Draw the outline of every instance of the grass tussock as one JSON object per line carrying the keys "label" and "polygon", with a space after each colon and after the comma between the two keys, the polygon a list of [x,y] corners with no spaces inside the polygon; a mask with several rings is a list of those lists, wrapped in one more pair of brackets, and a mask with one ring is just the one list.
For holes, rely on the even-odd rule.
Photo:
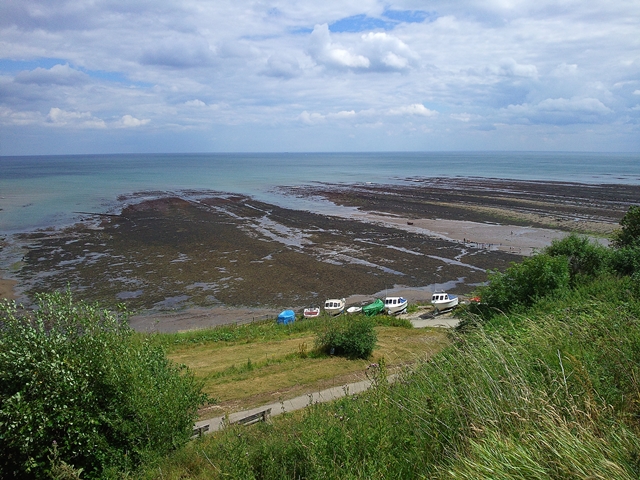
{"label": "grass tussock", "polygon": [[272,422],[248,428],[232,428],[193,442],[142,473],[143,478],[286,478],[329,479],[370,478],[517,479],[593,478],[637,479],[640,475],[640,302],[632,279],[601,276],[596,281],[564,291],[508,316],[495,316],[488,324],[468,325],[464,332],[456,334],[450,347],[402,375],[393,385],[387,382],[384,362],[368,371],[376,386],[366,393],[323,405],[313,405],[301,412],[274,418]]}

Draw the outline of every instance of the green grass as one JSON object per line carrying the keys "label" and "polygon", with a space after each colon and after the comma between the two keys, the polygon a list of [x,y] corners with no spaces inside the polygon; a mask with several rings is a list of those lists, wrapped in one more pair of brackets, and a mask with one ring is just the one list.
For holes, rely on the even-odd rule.
{"label": "green grass", "polygon": [[142,478],[254,478],[361,479],[368,478],[519,479],[595,478],[635,479],[640,477],[640,301],[630,278],[602,277],[593,282],[562,292],[509,316],[500,316],[456,335],[450,348],[407,371],[401,379],[390,386],[385,380],[384,365],[378,372],[378,385],[367,393],[274,418],[272,422],[247,428],[235,427],[193,442],[141,473]]}

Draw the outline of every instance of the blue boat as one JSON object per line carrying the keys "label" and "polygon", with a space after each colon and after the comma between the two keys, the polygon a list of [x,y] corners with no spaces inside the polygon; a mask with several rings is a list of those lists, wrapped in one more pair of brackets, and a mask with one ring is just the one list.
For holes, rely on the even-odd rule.
{"label": "blue boat", "polygon": [[295,312],[292,310],[285,310],[279,314],[277,318],[277,323],[280,324],[285,324],[293,323],[295,320]]}

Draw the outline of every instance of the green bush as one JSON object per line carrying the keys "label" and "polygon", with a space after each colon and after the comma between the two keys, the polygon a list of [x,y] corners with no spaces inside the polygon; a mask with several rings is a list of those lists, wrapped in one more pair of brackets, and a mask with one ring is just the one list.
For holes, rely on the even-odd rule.
{"label": "green bush", "polygon": [[342,355],[351,358],[368,358],[375,347],[377,340],[377,336],[374,328],[375,322],[367,317],[363,316],[349,317],[348,320],[333,318],[329,319],[326,323],[323,328],[318,331],[315,344],[317,349],[326,353],[332,353],[338,355]]}
{"label": "green bush", "polygon": [[613,245],[618,248],[630,246],[640,246],[640,206],[636,205],[635,206],[631,206],[620,222],[621,229],[615,232],[613,238]]}
{"label": "green bush", "polygon": [[609,257],[609,266],[612,271],[621,275],[626,275],[630,276],[636,274],[640,274],[640,245],[634,246],[627,246],[611,250]]}
{"label": "green bush", "polygon": [[4,302],[0,306],[0,478],[42,478],[63,464],[72,469],[82,469],[83,477],[100,477],[107,471],[127,471],[152,456],[166,453],[189,439],[198,407],[206,398],[192,375],[169,362],[162,349],[132,334],[121,312],[115,314],[84,303],[73,303],[71,293],[40,294],[37,298],[38,308],[32,312],[20,309],[12,302]]}
{"label": "green bush", "polygon": [[489,275],[489,285],[480,289],[480,294],[483,304],[487,307],[505,312],[520,306],[527,307],[531,305],[538,299],[569,287],[570,279],[569,265],[566,256],[554,257],[547,254],[541,254],[525,259],[520,264],[512,264],[504,273],[494,272]]}
{"label": "green bush", "polygon": [[590,241],[588,237],[572,234],[560,240],[554,240],[550,246],[545,249],[545,253],[552,257],[559,257],[563,256],[568,259],[571,282],[575,284],[577,278],[586,276],[592,278],[603,272],[607,265],[609,253],[609,249],[602,245]]}

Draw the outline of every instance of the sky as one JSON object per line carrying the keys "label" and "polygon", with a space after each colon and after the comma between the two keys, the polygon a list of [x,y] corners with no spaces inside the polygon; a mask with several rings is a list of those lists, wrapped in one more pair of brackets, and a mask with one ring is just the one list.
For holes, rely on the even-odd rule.
{"label": "sky", "polygon": [[640,151],[640,2],[636,0],[481,0],[435,1],[321,0],[2,0],[0,7],[0,155],[109,153],[204,152],[525,150],[530,151]]}

